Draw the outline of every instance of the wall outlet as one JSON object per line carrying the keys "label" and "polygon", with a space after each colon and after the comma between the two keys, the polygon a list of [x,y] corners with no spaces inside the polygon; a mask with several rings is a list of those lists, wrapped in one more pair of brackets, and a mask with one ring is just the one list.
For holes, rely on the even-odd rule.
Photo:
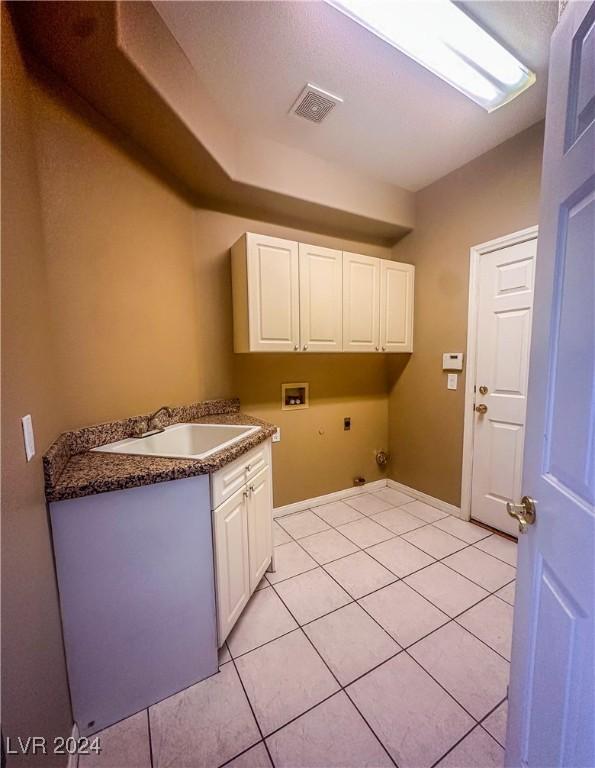
{"label": "wall outlet", "polygon": [[351,417],[345,417],[344,420],[344,429],[345,431],[349,431],[351,428]]}
{"label": "wall outlet", "polygon": [[450,390],[456,390],[458,385],[458,375],[456,374],[448,374],[447,381],[447,388]]}
{"label": "wall outlet", "polygon": [[35,455],[35,444],[33,428],[31,415],[27,415],[22,418],[22,425],[26,457],[28,463]]}
{"label": "wall outlet", "polygon": [[277,427],[275,432],[272,437],[272,443],[276,443],[281,441],[281,432],[280,427]]}

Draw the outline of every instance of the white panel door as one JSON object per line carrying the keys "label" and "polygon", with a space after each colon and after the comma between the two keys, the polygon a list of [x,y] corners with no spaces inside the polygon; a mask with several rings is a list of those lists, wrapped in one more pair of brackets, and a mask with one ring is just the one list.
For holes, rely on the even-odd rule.
{"label": "white panel door", "polygon": [[380,350],[379,326],[380,314],[380,260],[376,258],[352,253],[343,252],[343,351],[371,352]]}
{"label": "white panel door", "polygon": [[271,561],[273,548],[272,539],[272,502],[271,469],[267,467],[248,483],[248,522],[249,544],[250,578],[250,592],[254,591],[264,574]]}
{"label": "white panel door", "polygon": [[298,246],[297,242],[249,233],[247,237],[247,259],[250,351],[293,351],[299,349],[299,287]]}
{"label": "white panel door", "polygon": [[300,332],[301,350],[309,352],[337,352],[342,350],[342,252],[337,250],[299,243],[300,310]]}
{"label": "white panel door", "polygon": [[595,3],[569,2],[551,40],[542,189],[524,464],[523,493],[535,500],[536,521],[520,539],[513,637],[506,765],[533,768],[592,768],[595,764],[595,394],[594,366],[595,346],[595,21]]}
{"label": "white panel door", "polygon": [[[471,507],[471,517],[516,536],[518,527],[506,512],[506,503],[518,498],[521,490],[523,449],[527,396],[536,242],[536,238],[481,255],[479,265],[479,294],[478,309],[475,411]],[[477,412],[477,407],[488,409],[486,413]]]}
{"label": "white panel door", "polygon": [[381,266],[380,297],[380,338],[381,352],[411,352],[413,341],[413,313],[414,275],[415,269],[413,265],[390,261],[384,259],[380,261]]}
{"label": "white panel door", "polygon": [[250,597],[250,575],[248,529],[248,490],[244,489],[236,493],[213,512],[215,551],[219,647],[223,643]]}

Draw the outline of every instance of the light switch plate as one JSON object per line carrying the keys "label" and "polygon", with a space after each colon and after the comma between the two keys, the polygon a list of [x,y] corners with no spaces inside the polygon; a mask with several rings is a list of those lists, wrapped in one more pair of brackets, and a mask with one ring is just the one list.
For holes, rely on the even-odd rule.
{"label": "light switch plate", "polygon": [[35,444],[32,421],[31,415],[27,415],[22,418],[22,425],[26,456],[28,463],[35,456]]}
{"label": "light switch plate", "polygon": [[450,390],[455,390],[457,389],[458,381],[458,374],[454,374],[450,373],[452,374],[448,374],[447,381],[447,388]]}
{"label": "light switch plate", "polygon": [[281,441],[281,432],[280,427],[277,427],[275,432],[272,437],[272,443],[276,443]]}

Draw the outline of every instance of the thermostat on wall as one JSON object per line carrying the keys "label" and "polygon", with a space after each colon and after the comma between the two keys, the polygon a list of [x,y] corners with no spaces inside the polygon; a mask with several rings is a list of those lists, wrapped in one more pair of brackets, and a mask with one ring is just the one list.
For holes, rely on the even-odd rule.
{"label": "thermostat on wall", "polygon": [[443,353],[443,370],[463,370],[463,352],[457,353]]}

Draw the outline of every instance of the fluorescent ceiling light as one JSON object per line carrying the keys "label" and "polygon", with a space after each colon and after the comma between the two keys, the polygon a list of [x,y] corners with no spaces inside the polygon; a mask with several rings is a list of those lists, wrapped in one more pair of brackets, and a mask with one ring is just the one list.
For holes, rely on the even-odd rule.
{"label": "fluorescent ceiling light", "polygon": [[535,82],[535,74],[525,66],[474,21],[449,0],[327,0],[330,4],[418,62],[490,112],[510,101]]}

